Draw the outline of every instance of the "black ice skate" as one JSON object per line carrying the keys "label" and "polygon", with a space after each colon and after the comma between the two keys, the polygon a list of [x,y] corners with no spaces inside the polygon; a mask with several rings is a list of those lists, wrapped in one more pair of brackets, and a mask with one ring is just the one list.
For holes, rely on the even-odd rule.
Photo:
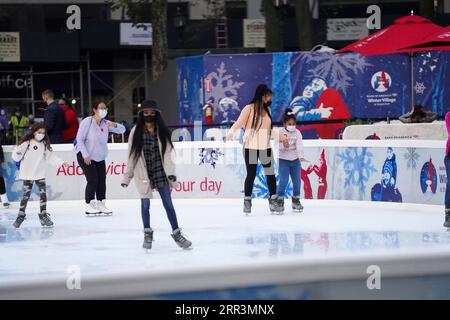
{"label": "black ice skate", "polygon": [[144,229],[144,240],[143,245],[142,245],[144,249],[149,250],[152,248],[153,236],[153,231],[150,227],[150,229],[145,228],[147,229]]}
{"label": "black ice skate", "polygon": [[284,208],[284,197],[280,196],[277,199],[278,212],[277,213],[279,214],[283,214],[285,209]]}
{"label": "black ice skate", "polygon": [[445,212],[445,218],[444,227],[449,228],[450,228],[450,209],[446,209]]}
{"label": "black ice skate", "polygon": [[251,197],[245,197],[244,200],[244,207],[243,212],[247,214],[251,213],[251,209],[252,203]]}
{"label": "black ice skate", "polygon": [[8,203],[2,203],[2,205],[4,209],[8,209],[10,206],[10,204]]}
{"label": "black ice skate", "polygon": [[302,212],[304,207],[302,205],[299,197],[292,197],[292,210],[295,212]]}
{"label": "black ice skate", "polygon": [[280,208],[278,203],[278,199],[277,195],[272,195],[269,199],[269,208],[271,213],[279,213],[281,212],[281,208]]}
{"label": "black ice skate", "polygon": [[38,215],[39,217],[40,222],[43,227],[53,227],[53,223],[50,218],[50,214],[45,211],[42,212],[42,213]]}
{"label": "black ice skate", "polygon": [[188,240],[182,235],[181,230],[181,229],[177,228],[179,229],[174,230],[172,235],[171,235],[174,240],[180,248],[185,249],[187,249],[192,246],[192,242]]}
{"label": "black ice skate", "polygon": [[13,224],[14,227],[16,228],[20,228],[21,225],[25,219],[25,213],[21,212],[20,211],[16,219],[16,220]]}

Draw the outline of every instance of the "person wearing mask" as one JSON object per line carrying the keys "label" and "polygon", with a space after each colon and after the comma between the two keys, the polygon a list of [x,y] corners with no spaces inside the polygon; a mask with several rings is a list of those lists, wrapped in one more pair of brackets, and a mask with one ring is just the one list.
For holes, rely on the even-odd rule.
{"label": "person wearing mask", "polygon": [[251,204],[254,182],[257,173],[258,159],[263,167],[266,177],[269,194],[269,208],[271,212],[281,212],[281,208],[278,204],[276,191],[276,182],[274,166],[274,159],[271,144],[271,137],[272,135],[283,143],[287,141],[287,137],[272,129],[272,119],[270,107],[272,100],[272,92],[265,84],[260,84],[256,89],[253,100],[248,105],[244,107],[236,121],[230,129],[227,135],[227,140],[231,140],[238,129],[245,129],[243,138],[244,144],[244,156],[247,174],[244,187],[245,191],[244,206],[244,213],[249,214],[251,211]]}
{"label": "person wearing mask", "polygon": [[11,118],[11,125],[13,133],[13,137],[16,139],[20,139],[24,136],[25,130],[26,125],[27,127],[28,122],[28,118],[22,115],[22,112],[17,108],[15,113]]}
{"label": "person wearing mask", "polygon": [[78,162],[84,173],[87,181],[85,192],[85,197],[86,207],[85,212],[87,215],[94,214],[110,214],[113,212],[106,207],[106,167],[105,160],[108,154],[108,141],[109,133],[123,134],[126,128],[122,125],[105,119],[108,113],[106,102],[100,101],[93,106],[93,115],[82,120],[76,137],[75,150]]}
{"label": "person wearing mask", "polygon": [[66,120],[64,111],[57,103],[54,99],[54,94],[52,90],[45,90],[42,94],[42,98],[44,102],[49,106],[45,111],[44,116],[44,123],[49,137],[52,144],[59,144],[64,143],[64,130],[66,127]]}
{"label": "person wearing mask", "polygon": [[172,228],[172,232],[171,236],[179,247],[185,249],[191,247],[192,243],[184,237],[178,225],[177,216],[172,201],[171,192],[171,188],[176,185],[175,165],[173,160],[174,148],[171,139],[171,131],[167,126],[159,109],[156,102],[151,100],[146,100],[142,102],[142,107],[138,114],[138,119],[136,125],[131,131],[129,141],[127,168],[121,186],[127,188],[133,178],[140,195],[141,201],[141,212],[144,229],[144,237],[143,248],[148,250],[152,248],[153,236],[153,230],[150,225],[150,200],[152,197],[152,190],[157,190],[162,200],[167,216]]}
{"label": "person wearing mask", "polygon": [[65,99],[60,99],[59,98],[58,103],[65,113],[66,123],[67,127],[64,131],[64,142],[67,143],[73,143],[76,137],[78,131],[79,125],[78,119],[76,114],[74,110],[68,105]]}
{"label": "person wearing mask", "polygon": [[8,131],[10,127],[10,119],[7,114],[6,110],[2,108],[0,111],[0,132],[2,140],[2,143],[6,143],[8,136]]}

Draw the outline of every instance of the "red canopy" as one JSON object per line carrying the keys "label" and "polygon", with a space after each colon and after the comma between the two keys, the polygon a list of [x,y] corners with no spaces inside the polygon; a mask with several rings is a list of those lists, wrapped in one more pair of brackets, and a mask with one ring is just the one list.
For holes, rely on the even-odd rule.
{"label": "red canopy", "polygon": [[350,51],[365,55],[374,55],[398,53],[403,49],[424,40],[428,36],[443,29],[441,26],[434,24],[429,20],[419,16],[406,16],[395,20],[394,24],[345,47],[337,52],[346,52]]}
{"label": "red canopy", "polygon": [[428,36],[424,39],[414,44],[399,51],[400,52],[422,51],[441,50],[450,50],[450,25]]}

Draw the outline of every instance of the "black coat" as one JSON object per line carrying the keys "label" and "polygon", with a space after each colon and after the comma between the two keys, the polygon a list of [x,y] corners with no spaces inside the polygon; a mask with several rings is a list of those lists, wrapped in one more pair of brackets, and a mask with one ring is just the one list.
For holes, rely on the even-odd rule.
{"label": "black coat", "polygon": [[50,138],[52,144],[64,143],[64,137],[63,133],[66,127],[66,120],[64,111],[56,102],[52,102],[48,107],[44,115],[44,122],[47,132],[47,133]]}

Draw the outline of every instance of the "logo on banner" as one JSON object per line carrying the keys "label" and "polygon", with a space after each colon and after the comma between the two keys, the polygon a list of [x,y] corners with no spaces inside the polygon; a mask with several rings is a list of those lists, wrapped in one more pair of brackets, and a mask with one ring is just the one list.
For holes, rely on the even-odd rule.
{"label": "logo on banner", "polygon": [[433,163],[432,162],[432,158],[430,158],[430,160],[424,163],[421,170],[420,177],[420,182],[422,191],[425,196],[427,200],[430,200],[436,192],[437,190],[437,185],[438,181],[437,176],[437,172]]}
{"label": "logo on banner", "polygon": [[382,93],[387,91],[391,86],[392,85],[392,81],[391,77],[388,73],[383,70],[376,73],[372,76],[371,82],[372,88],[378,92]]}

